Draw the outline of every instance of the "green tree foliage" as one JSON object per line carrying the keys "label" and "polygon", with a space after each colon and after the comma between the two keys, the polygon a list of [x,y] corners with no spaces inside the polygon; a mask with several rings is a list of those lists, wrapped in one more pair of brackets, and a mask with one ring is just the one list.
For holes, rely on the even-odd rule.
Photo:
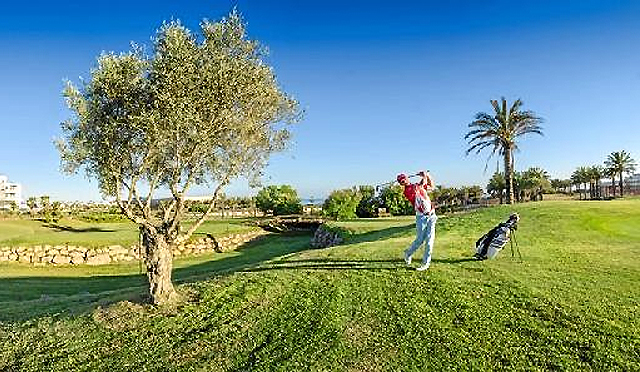
{"label": "green tree foliage", "polygon": [[[590,182],[590,173],[588,167],[581,166],[574,171],[571,176],[571,182],[578,187],[580,200],[582,197],[582,193],[584,190],[584,198],[587,199],[586,193],[587,191],[587,183]],[[580,187],[584,184],[584,188]]]}
{"label": "green tree foliage", "polygon": [[519,189],[524,191],[524,195],[529,195],[531,200],[535,200],[542,199],[542,193],[550,190],[551,186],[548,173],[544,169],[537,167],[532,167],[521,173]]}
{"label": "green tree foliage", "polygon": [[495,113],[491,114],[481,112],[477,113],[473,122],[468,125],[469,131],[465,136],[470,147],[466,151],[467,155],[472,152],[478,153],[486,148],[491,149],[491,155],[498,153],[503,156],[505,172],[507,203],[511,204],[513,200],[513,172],[513,151],[518,149],[517,141],[522,135],[534,133],[542,135],[540,124],[543,120],[532,111],[522,110],[523,102],[518,98],[510,108],[505,98],[501,98],[501,102],[490,100]]}
{"label": "green tree foliage", "polygon": [[280,215],[297,214],[302,212],[302,206],[301,201],[295,189],[289,185],[280,185],[282,186],[271,185],[260,190],[256,196],[255,201],[256,207],[264,213],[272,213],[275,215]]}
{"label": "green tree foliage", "polygon": [[399,185],[393,185],[383,189],[380,196],[382,203],[389,213],[393,215],[411,215],[415,213],[414,207],[411,204],[404,196],[403,191],[403,187]]}
{"label": "green tree foliage", "polygon": [[52,222],[54,218],[53,213],[53,209],[52,204],[48,195],[42,195],[44,196],[40,196],[40,213],[46,222],[48,223]]}
{"label": "green tree foliage", "polygon": [[489,181],[487,185],[487,191],[491,196],[495,198],[499,198],[501,204],[503,203],[504,195],[504,191],[506,188],[506,184],[505,180],[504,173],[500,172],[495,172]]}
{"label": "green tree foliage", "polygon": [[623,175],[626,173],[631,173],[635,171],[637,165],[634,159],[632,159],[629,153],[624,150],[620,151],[610,153],[605,162],[605,166],[612,172],[619,175],[619,179],[620,195],[623,196],[624,195],[623,184]]}
{"label": "green tree foliage", "polygon": [[361,200],[361,195],[355,187],[350,189],[334,190],[331,193],[325,201],[323,205],[323,213],[327,216],[340,220],[356,218],[356,208]]}
{"label": "green tree foliage", "polygon": [[10,210],[12,214],[16,214],[19,210],[19,208],[18,204],[14,201],[13,200],[10,204]]}
{"label": "green tree foliage", "polygon": [[565,193],[567,189],[571,186],[571,181],[568,179],[551,179],[550,182],[551,187],[555,193],[561,192]]}
{"label": "green tree foliage", "polygon": [[[193,33],[178,22],[165,23],[158,31],[148,56],[139,46],[123,54],[104,54],[100,56],[90,78],[78,88],[69,82],[63,93],[74,116],[62,125],[63,138],[57,142],[65,172],[73,173],[83,168],[89,177],[96,179],[103,194],[114,198],[122,213],[139,225],[143,240],[145,263],[153,302],[159,305],[179,299],[171,281],[172,257],[170,246],[185,243],[213,209],[219,193],[233,179],[244,176],[255,184],[270,155],[285,148],[289,135],[286,126],[301,117],[297,102],[281,89],[271,67],[266,63],[264,49],[255,41],[248,39],[244,23],[235,11],[219,22],[202,21],[200,35]],[[185,210],[185,194],[194,185],[209,186],[211,201],[208,208],[186,232],[179,229]],[[151,211],[151,201],[159,188],[170,190],[172,200],[159,215]]]}
{"label": "green tree foliage", "polygon": [[457,199],[458,190],[452,187],[445,187],[441,185],[437,185],[431,195],[432,200],[436,203],[438,209],[443,212],[452,211],[455,207]]}
{"label": "green tree foliage", "polygon": [[29,209],[29,212],[32,218],[35,215],[37,206],[38,206],[37,199],[36,197],[29,197],[26,203]]}
{"label": "green tree foliage", "polygon": [[375,192],[375,188],[372,186],[359,186],[358,191],[360,195],[360,199],[356,208],[355,212],[358,217],[363,218],[367,218],[376,217],[378,214],[378,210],[382,205],[380,198],[376,197]]}
{"label": "green tree foliage", "polygon": [[590,184],[590,195],[592,199],[601,197],[600,190],[600,184],[601,180],[604,176],[605,172],[603,167],[599,165],[592,165],[594,166],[588,167],[588,171]]}

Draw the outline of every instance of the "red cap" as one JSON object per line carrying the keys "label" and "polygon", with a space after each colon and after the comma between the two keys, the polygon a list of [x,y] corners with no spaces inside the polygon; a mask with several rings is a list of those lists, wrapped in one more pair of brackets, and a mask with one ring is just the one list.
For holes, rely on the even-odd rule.
{"label": "red cap", "polygon": [[398,174],[396,180],[397,178],[397,182],[400,182],[406,179],[407,179],[407,175],[403,173],[399,173],[401,174]]}

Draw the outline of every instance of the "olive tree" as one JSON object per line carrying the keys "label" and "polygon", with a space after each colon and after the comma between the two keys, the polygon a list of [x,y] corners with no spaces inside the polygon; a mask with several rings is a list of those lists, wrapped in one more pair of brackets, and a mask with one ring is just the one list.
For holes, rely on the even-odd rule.
{"label": "olive tree", "polygon": [[[247,38],[244,21],[234,10],[229,16],[217,22],[202,21],[200,34],[196,35],[178,22],[165,23],[157,32],[150,52],[134,45],[129,52],[120,54],[108,53],[100,56],[90,78],[78,87],[68,82],[63,93],[74,117],[62,124],[63,137],[57,141],[64,171],[72,173],[84,168],[88,176],[97,180],[102,193],[113,198],[124,215],[139,226],[151,298],[154,304],[172,303],[179,298],[171,281],[172,261],[172,246],[184,243],[210,214],[222,189],[234,178],[246,176],[250,181],[257,181],[270,155],[285,148],[289,137],[287,125],[295,122],[301,115],[296,101],[281,89],[271,68],[264,60],[265,51],[257,42]],[[211,201],[206,209],[185,232],[179,228],[185,209],[185,194],[194,185],[208,186]],[[153,211],[151,202],[159,189],[171,194],[171,200],[159,211]]]}

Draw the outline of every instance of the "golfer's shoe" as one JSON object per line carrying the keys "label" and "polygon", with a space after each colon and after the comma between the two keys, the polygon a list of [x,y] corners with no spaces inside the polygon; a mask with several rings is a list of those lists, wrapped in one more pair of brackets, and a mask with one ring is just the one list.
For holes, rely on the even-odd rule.
{"label": "golfer's shoe", "polygon": [[415,270],[419,271],[424,271],[428,269],[429,269],[430,265],[430,263],[425,263],[427,264],[423,264]]}
{"label": "golfer's shoe", "polygon": [[412,256],[409,255],[405,252],[403,256],[405,262],[407,266],[410,266],[412,261]]}

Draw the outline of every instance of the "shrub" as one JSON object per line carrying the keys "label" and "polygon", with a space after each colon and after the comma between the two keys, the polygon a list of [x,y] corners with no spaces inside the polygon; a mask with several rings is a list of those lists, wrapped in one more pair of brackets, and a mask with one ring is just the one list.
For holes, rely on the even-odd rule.
{"label": "shrub", "polygon": [[380,198],[384,206],[390,214],[395,215],[411,215],[415,213],[414,208],[408,200],[404,196],[403,192],[403,188],[399,185],[394,185],[383,189]]}
{"label": "shrub", "polygon": [[359,192],[355,189],[348,189],[336,190],[331,193],[324,203],[323,208],[323,213],[327,216],[340,220],[356,218],[356,208],[360,202],[361,196]]}
{"label": "shrub", "polygon": [[273,215],[280,215],[297,214],[302,212],[302,205],[295,189],[288,185],[277,186],[273,185],[262,189],[258,193],[256,197],[256,207],[265,213],[273,213]]}

